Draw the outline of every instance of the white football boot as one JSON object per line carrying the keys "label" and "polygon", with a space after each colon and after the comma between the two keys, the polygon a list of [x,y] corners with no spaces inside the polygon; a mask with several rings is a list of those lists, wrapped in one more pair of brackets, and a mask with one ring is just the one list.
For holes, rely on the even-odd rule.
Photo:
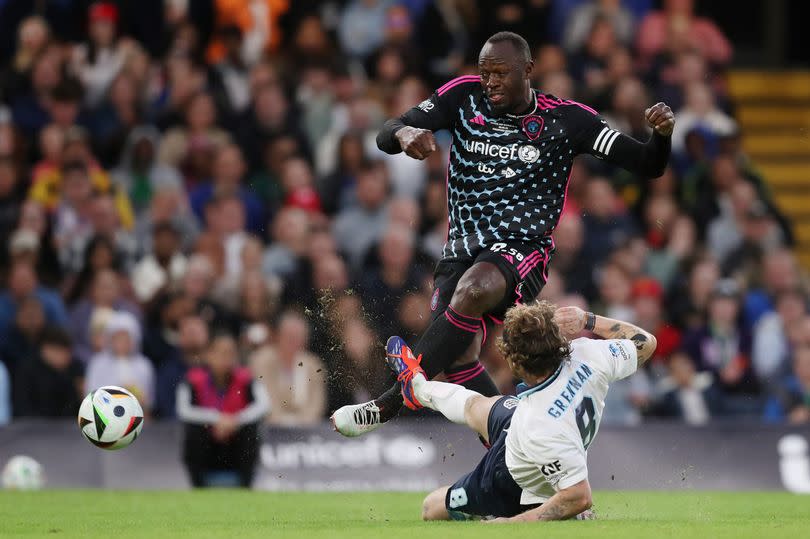
{"label": "white football boot", "polygon": [[380,409],[373,400],[365,403],[344,406],[335,411],[331,418],[332,424],[335,430],[344,436],[349,437],[358,437],[373,431],[380,427],[383,424],[380,419]]}

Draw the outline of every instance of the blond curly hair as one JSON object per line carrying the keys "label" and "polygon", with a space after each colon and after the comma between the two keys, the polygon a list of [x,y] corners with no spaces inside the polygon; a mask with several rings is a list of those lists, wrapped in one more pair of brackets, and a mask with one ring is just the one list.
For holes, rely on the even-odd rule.
{"label": "blond curly hair", "polygon": [[498,348],[515,371],[521,370],[531,375],[542,376],[550,373],[557,369],[561,362],[570,357],[571,352],[570,341],[562,335],[560,327],[552,320],[557,306],[544,300],[528,304],[520,304],[510,308],[505,317],[503,337],[497,343]]}

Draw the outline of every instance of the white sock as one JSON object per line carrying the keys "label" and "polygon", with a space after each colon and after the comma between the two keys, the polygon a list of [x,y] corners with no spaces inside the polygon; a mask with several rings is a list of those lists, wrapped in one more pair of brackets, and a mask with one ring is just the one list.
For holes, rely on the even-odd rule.
{"label": "white sock", "polygon": [[415,395],[419,402],[426,407],[441,413],[449,420],[458,424],[466,424],[465,413],[465,404],[469,398],[481,395],[478,393],[467,389],[462,386],[454,384],[427,380],[422,374],[415,376],[412,383]]}

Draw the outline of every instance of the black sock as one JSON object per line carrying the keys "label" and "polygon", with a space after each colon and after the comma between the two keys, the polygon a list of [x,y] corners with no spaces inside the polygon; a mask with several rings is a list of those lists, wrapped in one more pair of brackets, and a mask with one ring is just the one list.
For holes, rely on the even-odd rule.
{"label": "black sock", "polygon": [[494,381],[479,360],[459,366],[445,369],[447,381],[459,385],[488,397],[499,395],[500,393]]}
{"label": "black sock", "polygon": [[379,397],[375,401],[380,410],[380,418],[381,422],[386,422],[395,417],[403,406],[404,402],[402,397],[400,384],[397,382]]}
{"label": "black sock", "polygon": [[[483,323],[482,319],[463,315],[449,307],[444,314],[436,318],[431,324],[413,349],[413,353],[417,356],[422,355],[421,367],[425,370],[427,379],[432,379],[444,370],[468,350]],[[374,401],[380,409],[380,417],[382,422],[386,422],[397,415],[403,404],[398,383]]]}
{"label": "black sock", "polygon": [[425,370],[427,379],[431,380],[460,358],[469,348],[473,342],[478,331],[483,325],[482,319],[463,315],[455,311],[452,307],[448,307],[444,314],[436,318],[431,324],[413,349],[413,353],[417,356],[422,355],[421,367]]}

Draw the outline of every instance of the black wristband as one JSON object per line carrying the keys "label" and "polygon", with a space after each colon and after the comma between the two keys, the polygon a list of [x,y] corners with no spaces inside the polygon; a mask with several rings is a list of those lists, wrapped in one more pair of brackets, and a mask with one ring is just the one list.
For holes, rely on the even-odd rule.
{"label": "black wristband", "polygon": [[592,331],[595,327],[596,319],[596,315],[592,312],[587,312],[586,315],[586,320],[585,324],[584,329],[588,331]]}

